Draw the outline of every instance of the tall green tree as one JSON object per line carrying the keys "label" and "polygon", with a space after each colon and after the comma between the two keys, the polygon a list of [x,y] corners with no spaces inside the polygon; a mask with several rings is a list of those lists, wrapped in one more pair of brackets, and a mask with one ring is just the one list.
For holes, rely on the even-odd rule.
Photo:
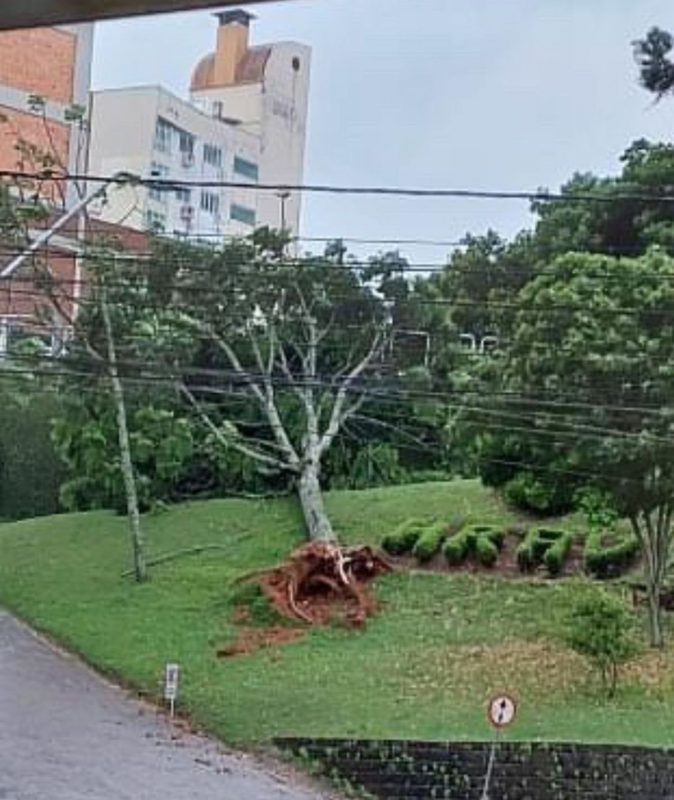
{"label": "tall green tree", "polygon": [[560,481],[578,476],[608,495],[621,515],[628,519],[641,543],[648,594],[651,641],[655,647],[663,644],[660,597],[674,531],[674,259],[655,249],[640,258],[630,259],[574,253],[557,258],[546,271],[522,289],[513,340],[504,365],[505,389],[528,399],[526,415],[518,422],[520,440],[548,450],[548,465],[559,464]]}
{"label": "tall green tree", "polygon": [[652,27],[643,39],[633,42],[634,53],[639,69],[639,79],[642,86],[647,90],[656,95],[656,101],[671,93],[674,88],[674,64],[670,58],[670,54],[674,46],[674,39],[670,33],[657,27]]}

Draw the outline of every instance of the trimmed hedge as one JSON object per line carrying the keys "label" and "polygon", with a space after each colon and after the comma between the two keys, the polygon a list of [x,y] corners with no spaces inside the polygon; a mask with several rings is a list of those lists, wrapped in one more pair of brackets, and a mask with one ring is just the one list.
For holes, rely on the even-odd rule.
{"label": "trimmed hedge", "polygon": [[391,555],[403,555],[409,553],[413,549],[424,530],[428,527],[429,523],[426,521],[415,519],[411,519],[404,522],[391,532],[385,536],[382,542],[382,546],[385,551]]}
{"label": "trimmed hedge", "polygon": [[497,561],[499,553],[499,549],[488,536],[478,536],[475,541],[475,553],[479,561],[483,566],[492,567]]}
{"label": "trimmed hedge", "polygon": [[471,527],[466,527],[447,539],[443,547],[443,555],[450,564],[454,565],[458,565],[462,563],[468,555],[473,545],[473,535]]}
{"label": "trimmed hedge", "polygon": [[464,528],[445,542],[443,553],[448,562],[453,565],[461,564],[471,552],[474,552],[480,563],[484,566],[490,567],[494,565],[505,538],[504,531],[494,526],[488,525],[472,525]]}
{"label": "trimmed hedge", "polygon": [[601,530],[590,531],[587,537],[584,550],[585,571],[597,578],[608,578],[617,576],[626,570],[635,560],[640,548],[639,540],[634,533],[625,531],[621,532],[608,532]]}
{"label": "trimmed hedge", "polygon": [[413,556],[416,557],[419,562],[424,563],[430,561],[433,557],[440,549],[448,531],[448,525],[444,522],[436,522],[425,528],[417,539],[412,551]]}
{"label": "trimmed hedge", "polygon": [[551,576],[555,577],[561,574],[564,565],[571,549],[573,542],[573,535],[566,530],[546,551],[544,557],[544,562],[547,569]]}
{"label": "trimmed hedge", "polygon": [[560,529],[553,529],[538,527],[530,530],[517,550],[517,561],[521,572],[531,572],[540,565],[544,563],[550,574],[555,576],[560,574],[573,543],[573,534]]}

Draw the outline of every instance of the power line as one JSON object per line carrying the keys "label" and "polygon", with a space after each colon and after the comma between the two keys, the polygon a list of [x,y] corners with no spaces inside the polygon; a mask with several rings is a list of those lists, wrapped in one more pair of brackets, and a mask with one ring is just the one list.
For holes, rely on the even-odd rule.
{"label": "power line", "polygon": [[[298,269],[303,268],[342,272],[359,272],[378,269],[383,270],[389,269],[394,275],[398,273],[444,274],[450,277],[481,275],[488,281],[496,281],[519,276],[534,280],[541,276],[563,277],[557,268],[538,268],[531,266],[481,266],[467,267],[450,262],[408,262],[403,259],[400,263],[379,262],[375,256],[367,260],[348,260],[344,263],[320,260],[324,256],[317,255],[314,262],[308,258],[286,258],[270,263],[270,270]],[[189,263],[188,253],[168,255],[148,252],[117,251],[109,253],[84,252],[80,254],[67,253],[54,246],[44,250],[32,257],[33,261],[60,259],[110,262],[114,264],[157,264],[161,261],[161,266],[189,265],[186,269],[189,274],[210,273],[209,267]],[[620,265],[615,267],[601,270],[591,267],[576,277],[624,281],[632,276],[620,275]],[[640,272],[636,278],[643,279],[674,280],[674,271]],[[9,258],[25,254],[25,249],[4,249],[0,248],[0,256]],[[255,258],[248,260],[224,262],[228,267],[247,267],[255,264]],[[606,253],[593,253],[589,255],[612,257]],[[10,279],[16,281],[27,280],[19,275]],[[221,251],[209,249],[209,253],[217,255]],[[193,244],[194,250],[198,253],[198,244]]]}
{"label": "power line", "polygon": [[191,181],[153,178],[125,175],[104,175],[58,174],[48,170],[40,172],[28,172],[16,170],[0,170],[0,177],[22,180],[34,180],[44,182],[65,182],[72,181],[150,187],[168,190],[176,187],[189,188],[226,188],[246,190],[256,192],[289,192],[318,194],[388,196],[415,198],[439,198],[506,200],[546,202],[558,201],[611,203],[629,201],[648,203],[674,203],[674,195],[657,195],[625,192],[608,195],[599,193],[581,192],[571,194],[541,190],[531,191],[480,190],[474,189],[398,187],[382,186],[345,186],[326,184],[282,184],[260,183],[252,184],[246,181],[205,180]]}
{"label": "power line", "polygon": [[[221,377],[233,384],[238,384],[245,388],[252,381],[259,381],[264,377],[275,387],[291,390],[298,387],[327,388],[336,393],[340,385],[320,379],[292,379],[275,375],[267,376],[248,371],[228,370],[217,370],[186,365],[178,369],[182,379],[188,375],[204,377]],[[546,423],[570,429],[559,431],[542,428],[525,428],[509,425],[508,429],[533,435],[560,436],[579,438],[586,436],[597,438],[607,437],[630,439],[647,437],[652,442],[674,444],[674,440],[647,432],[637,432],[577,423],[566,419],[556,419],[548,417]],[[473,414],[534,421],[541,419],[535,412],[521,413],[488,408],[478,405],[468,407],[465,403],[453,404],[445,402],[446,406]],[[174,376],[153,373],[147,369],[155,367],[146,362],[130,361],[119,361],[120,367],[133,368],[142,368],[146,370],[142,376],[123,376],[123,380],[135,383],[141,382],[164,383],[173,386],[178,379]],[[391,395],[384,390],[355,385],[348,390],[352,393],[376,401],[391,402]],[[65,363],[66,370],[42,370],[42,375],[65,377],[107,377],[104,371],[97,373],[68,369]],[[221,389],[210,385],[194,387],[194,391],[221,393]],[[394,396],[393,402],[409,402],[409,398]],[[490,428],[494,425],[479,420],[479,428]],[[27,374],[40,374],[40,370],[21,370]],[[48,357],[42,361],[59,361]],[[92,366],[102,366],[96,362],[90,362]],[[476,424],[468,419],[467,424]]]}
{"label": "power line", "polygon": [[[418,297],[412,295],[395,301],[395,308],[399,310],[421,306],[456,308],[476,308],[486,312],[504,310],[513,311],[516,315],[525,314],[544,315],[551,312],[593,312],[597,317],[610,316],[636,316],[646,318],[668,318],[674,326],[674,298],[672,309],[664,309],[630,306],[603,307],[587,304],[568,305],[564,304],[534,305],[525,306],[517,302],[457,300],[453,299]],[[191,293],[221,297],[239,297],[235,289],[220,290],[208,287],[166,283],[161,288],[187,294]],[[49,300],[49,296],[36,289],[27,290],[14,288],[10,291],[13,295],[38,297]],[[48,284],[58,285],[60,280],[64,285],[87,285],[87,281],[71,279],[49,279]],[[59,298],[82,304],[94,302],[82,297],[60,293]],[[265,293],[258,292],[257,297],[275,299],[279,293],[269,290]],[[364,303],[368,301],[380,301],[385,298],[372,295],[356,299]],[[355,299],[349,295],[331,295],[331,300],[348,301]],[[172,302],[170,306],[177,309],[191,307]],[[153,308],[153,304],[136,305],[137,308]],[[119,288],[134,288],[124,283],[118,284]],[[109,288],[114,288],[115,283],[108,283]]]}
{"label": "power line", "polygon": [[[584,478],[595,478],[606,480],[608,474],[582,470],[574,470],[537,464],[524,460],[511,460],[492,457],[482,457],[471,455],[469,460],[476,463],[497,464],[546,473],[550,472]],[[408,443],[397,443],[396,445],[399,449],[410,450],[426,454],[431,451],[446,457],[447,452],[429,442],[425,442],[424,447],[412,445]],[[620,481],[641,485],[641,481],[637,478],[621,477]],[[497,426],[491,425],[492,429],[508,431],[514,430],[511,426]],[[217,407],[216,404],[200,399],[200,405]],[[243,420],[236,420],[237,424],[252,426],[256,424]],[[85,387],[78,387],[78,391],[93,391]],[[0,381],[5,377],[2,370],[0,370]],[[240,397],[239,399],[249,402],[249,397]],[[222,389],[218,394],[227,394]],[[196,391],[200,391],[199,387],[192,387]],[[267,443],[265,439],[257,441]],[[41,386],[40,392],[45,391]]]}

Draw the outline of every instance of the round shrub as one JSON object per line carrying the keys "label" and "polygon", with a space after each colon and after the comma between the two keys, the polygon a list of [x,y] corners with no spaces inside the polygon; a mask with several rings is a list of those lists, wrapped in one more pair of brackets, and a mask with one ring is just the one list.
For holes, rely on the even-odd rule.
{"label": "round shrub", "polygon": [[505,485],[503,492],[506,502],[515,508],[543,515],[563,514],[569,511],[573,506],[572,491],[557,479],[541,474],[536,474],[526,471],[521,471]]}

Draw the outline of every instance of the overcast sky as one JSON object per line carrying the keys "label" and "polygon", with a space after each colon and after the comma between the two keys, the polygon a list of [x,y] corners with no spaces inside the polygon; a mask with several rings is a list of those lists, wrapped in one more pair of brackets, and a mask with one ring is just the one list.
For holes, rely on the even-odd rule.
{"label": "overcast sky", "polygon": [[[306,182],[343,184],[525,190],[556,187],[575,171],[616,172],[621,152],[637,137],[671,140],[674,136],[674,98],[654,106],[648,94],[638,87],[630,42],[655,24],[674,30],[673,0],[338,0],[296,0],[255,6],[254,42],[297,40],[313,47],[313,58]],[[379,238],[415,238],[451,240],[492,227],[507,237],[530,223],[526,203],[514,201],[390,199],[308,196],[303,211],[303,235]],[[97,26],[93,80],[95,88],[153,83],[186,96],[191,70],[200,57],[215,47],[216,20],[206,11],[103,23]],[[405,248],[406,253],[417,261],[443,262],[446,248]]]}

